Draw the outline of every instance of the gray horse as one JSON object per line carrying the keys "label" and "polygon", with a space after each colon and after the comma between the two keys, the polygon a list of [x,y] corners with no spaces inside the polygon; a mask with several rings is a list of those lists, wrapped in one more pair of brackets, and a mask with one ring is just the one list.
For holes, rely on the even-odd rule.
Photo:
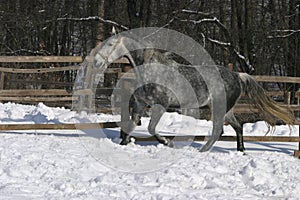
{"label": "gray horse", "polygon": [[232,72],[223,67],[217,66],[198,66],[178,64],[174,59],[159,51],[151,49],[147,49],[150,45],[125,35],[119,35],[110,39],[95,49],[92,53],[95,58],[94,64],[101,72],[112,62],[122,56],[127,57],[134,69],[134,73],[136,74],[137,84],[133,92],[123,97],[123,102],[129,102],[129,98],[133,98],[135,103],[131,120],[122,124],[121,136],[122,140],[121,144],[125,145],[130,142],[130,134],[138,122],[146,107],[151,107],[151,119],[148,128],[149,133],[155,137],[159,142],[172,147],[172,141],[158,134],[155,129],[164,112],[168,111],[172,108],[180,108],[182,114],[189,115],[199,118],[207,118],[212,115],[214,126],[212,135],[205,145],[201,149],[201,151],[208,151],[223,132],[223,125],[224,121],[230,124],[236,132],[237,138],[237,147],[238,151],[244,151],[241,122],[237,120],[233,112],[233,108],[244,93],[253,105],[262,115],[265,121],[274,126],[277,118],[288,124],[292,124],[294,120],[291,112],[278,104],[266,95],[262,87],[248,74]]}

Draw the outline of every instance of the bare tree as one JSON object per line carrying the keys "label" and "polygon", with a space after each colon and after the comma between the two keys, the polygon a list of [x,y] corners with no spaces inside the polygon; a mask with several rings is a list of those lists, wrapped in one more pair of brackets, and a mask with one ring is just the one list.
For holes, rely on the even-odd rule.
{"label": "bare tree", "polygon": [[[43,1],[39,0],[31,1],[0,1],[0,55],[87,55],[97,43],[109,37],[113,25],[120,31],[135,27],[154,26],[170,28],[188,35],[203,45],[217,63],[226,66],[230,63],[235,64],[235,70],[246,71],[254,67],[256,74],[271,74],[280,75],[299,76],[300,49],[299,45],[300,29],[300,0],[214,0],[210,1],[204,0],[159,0],[155,1],[147,0],[108,0],[83,0],[73,1],[69,0],[57,1]],[[298,85],[291,86],[296,90]]]}
{"label": "bare tree", "polygon": [[151,7],[151,0],[127,0],[127,10],[129,18],[130,24],[130,28],[144,27],[150,25]]}
{"label": "bare tree", "polygon": [[[101,43],[105,38],[105,32],[104,34],[105,28],[104,30],[104,25],[103,23],[99,21],[97,28],[97,37],[96,35],[97,40],[97,44]],[[98,3],[98,15],[99,17],[104,19],[105,17],[105,0],[99,0]]]}

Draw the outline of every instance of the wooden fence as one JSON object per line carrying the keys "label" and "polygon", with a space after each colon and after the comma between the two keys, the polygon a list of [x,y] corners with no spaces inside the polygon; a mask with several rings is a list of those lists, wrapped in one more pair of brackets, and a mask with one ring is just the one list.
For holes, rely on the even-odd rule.
{"label": "wooden fence", "polygon": [[[55,88],[51,89],[13,89],[5,88],[5,84],[8,74],[45,74],[70,71],[76,72],[80,68],[79,65],[73,65],[82,62],[82,57],[76,56],[43,56],[39,57],[33,56],[26,56],[22,57],[16,56],[2,56],[0,59],[0,63],[64,63],[68,65],[44,68],[18,68],[0,67],[1,78],[0,85],[0,102],[7,102],[7,101],[32,104],[39,102],[43,102],[47,105],[62,105],[70,108],[71,101],[75,101],[79,94],[74,94],[72,90]],[[0,125],[0,130],[24,130],[47,129],[79,129],[110,128],[117,127],[117,123],[93,123],[91,124],[10,124],[4,124]],[[292,93],[287,91],[267,91],[268,95],[284,100],[281,103],[293,110],[299,118],[300,106],[300,93],[296,92]],[[244,141],[265,141],[288,142],[299,142],[299,151],[300,149],[300,137],[280,137],[264,136],[260,137],[254,136],[244,136]],[[253,76],[258,82],[295,83],[300,83],[300,77],[289,77],[267,76]],[[111,70],[107,70],[107,74],[111,75],[114,74],[117,79],[123,75],[125,67],[129,64],[127,60],[121,60],[116,63],[125,64],[120,68],[114,68]],[[99,94],[106,95],[108,99],[114,89],[113,86],[108,84],[101,88],[97,88],[96,93]],[[248,104],[238,104],[235,108],[235,112],[240,113],[248,113],[257,111],[254,109],[250,109]],[[69,82],[51,82],[46,84],[51,84],[66,87],[71,87],[74,83],[74,79]],[[220,140],[229,141],[233,141],[237,138],[233,136],[224,136],[220,138]],[[105,109],[99,109],[100,112],[110,112],[109,101],[99,103],[106,103],[108,104]],[[30,80],[29,84],[34,82],[40,84],[44,84],[48,81],[42,80]],[[201,141],[205,140],[205,136],[195,136],[195,141]],[[154,139],[150,137],[151,138],[135,138],[139,141],[151,141]],[[92,93],[88,90],[86,91],[81,91],[81,94],[89,95]],[[295,156],[300,157],[300,152],[295,150]],[[300,124],[299,119],[296,124]],[[24,84],[27,82],[21,80]],[[180,139],[180,137],[176,137],[176,139]]]}
{"label": "wooden fence", "polygon": [[[78,56],[0,56],[0,63],[3,65],[8,65],[9,67],[0,67],[0,102],[13,102],[29,104],[34,104],[42,102],[50,106],[62,106],[71,108],[73,102],[79,101],[79,95],[86,96],[92,95],[91,89],[80,90],[75,93],[72,92],[77,71],[80,69],[79,63],[83,61],[82,57]],[[95,89],[98,96],[103,95],[109,96],[112,92],[113,88],[111,84],[107,84],[103,87]],[[114,77],[118,78],[118,76],[122,74],[122,68],[109,68],[106,72],[107,75],[115,75]],[[58,73],[59,78],[63,76],[67,73],[73,76],[64,81],[55,79],[48,79],[53,73]],[[29,64],[30,68],[21,66],[20,68],[11,67],[10,64],[15,64],[13,63],[24,64]],[[122,59],[115,61],[114,64],[128,64],[128,60]],[[34,66],[38,64],[48,64],[44,67],[32,68],[31,64]],[[16,88],[10,86],[13,84],[6,84],[8,83],[19,84],[23,88]],[[110,98],[106,98],[106,101],[102,99],[95,103],[104,103],[109,104],[108,99]],[[104,112],[109,112],[109,109],[98,109],[98,111]],[[10,79],[13,74],[16,79]],[[52,63],[59,63],[53,67]],[[32,88],[38,85],[41,87]],[[30,79],[25,77],[30,76]],[[86,108],[88,111],[90,108]]]}
{"label": "wooden fence", "polygon": [[81,56],[1,56],[0,61],[1,65],[0,70],[1,75],[0,78],[0,101],[5,102],[9,101],[14,102],[35,104],[33,103],[44,102],[48,105],[63,105],[68,102],[72,102],[72,94],[71,89],[73,85],[72,81],[61,80],[63,75],[64,76],[68,75],[67,79],[71,79],[70,77],[76,77],[76,72],[79,68],[78,64],[83,61]]}

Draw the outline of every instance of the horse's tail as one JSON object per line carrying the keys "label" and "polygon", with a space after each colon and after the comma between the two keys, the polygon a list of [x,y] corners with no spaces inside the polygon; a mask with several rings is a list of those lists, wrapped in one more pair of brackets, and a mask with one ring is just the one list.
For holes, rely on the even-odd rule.
{"label": "horse's tail", "polygon": [[254,107],[258,109],[259,113],[261,113],[264,118],[265,121],[272,126],[276,125],[277,118],[278,119],[282,120],[285,124],[291,125],[294,123],[295,119],[293,113],[287,108],[282,106],[265,94],[265,90],[249,75],[245,73],[241,73],[240,72],[239,77],[241,81],[242,89],[245,95],[250,99],[251,103]]}

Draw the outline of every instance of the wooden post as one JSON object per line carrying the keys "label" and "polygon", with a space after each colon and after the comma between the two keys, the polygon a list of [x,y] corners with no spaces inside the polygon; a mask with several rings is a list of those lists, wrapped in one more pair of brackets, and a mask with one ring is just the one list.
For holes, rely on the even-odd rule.
{"label": "wooden post", "polygon": [[[299,107],[300,103],[300,91],[299,90],[296,94],[298,95],[296,95],[297,97],[297,103]],[[298,144],[298,156],[300,159],[300,141]],[[300,125],[298,125],[299,136],[300,138]],[[299,113],[299,109],[297,114],[299,115],[296,117],[300,118]],[[296,155],[296,150],[295,153]]]}
{"label": "wooden post", "polygon": [[291,92],[290,91],[286,91],[284,94],[284,103],[288,105],[290,105],[291,99]]}
{"label": "wooden post", "polygon": [[233,71],[234,66],[233,63],[229,63],[228,65],[228,69],[231,71]]}
{"label": "wooden post", "polygon": [[131,69],[132,71],[132,66],[130,65],[125,65],[123,71],[124,72],[126,73],[130,71]]}
{"label": "wooden post", "polygon": [[294,156],[300,158],[300,150],[295,150],[294,152]]}
{"label": "wooden post", "polygon": [[3,90],[4,90],[5,78],[5,73],[3,72],[1,72],[1,87],[0,85],[1,88],[0,89]]}
{"label": "wooden post", "polygon": [[[300,159],[300,142],[299,140],[298,146],[298,150],[296,150],[294,151],[294,155],[295,157],[299,157]],[[299,107],[300,103],[300,91],[296,91],[295,94],[295,98],[297,98],[297,104]],[[295,111],[296,116],[297,120],[300,120],[299,110]],[[295,124],[298,124],[299,138],[300,136],[300,124],[297,123]]]}
{"label": "wooden post", "polygon": [[[300,159],[300,141],[298,144],[298,151],[296,151],[295,152],[296,155],[296,152],[298,152],[298,156]],[[300,125],[298,125],[299,136],[300,138]]]}

